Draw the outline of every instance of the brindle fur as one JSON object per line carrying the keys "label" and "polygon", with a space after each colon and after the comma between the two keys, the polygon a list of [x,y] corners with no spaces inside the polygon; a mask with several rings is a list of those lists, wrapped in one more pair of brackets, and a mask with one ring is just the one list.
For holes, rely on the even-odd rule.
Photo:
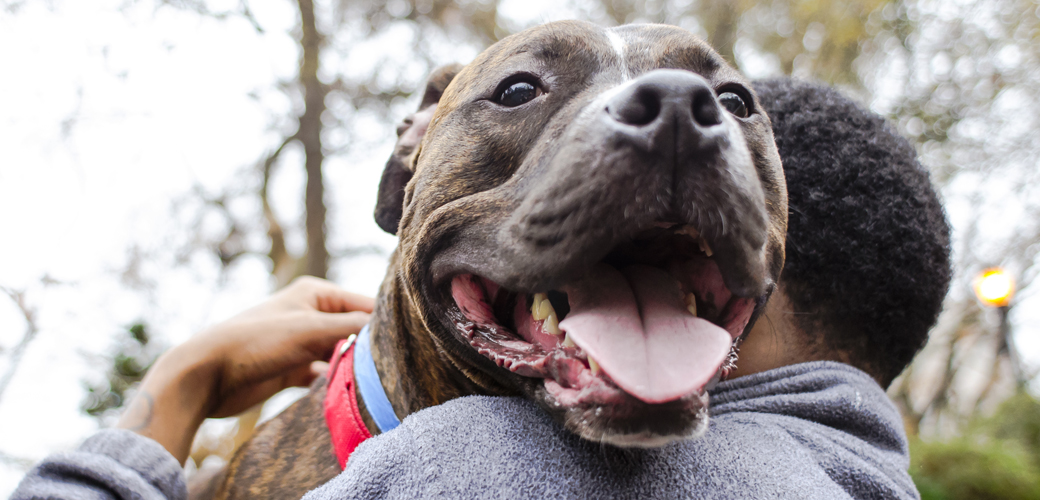
{"label": "brindle fur", "polygon": [[[242,446],[229,465],[226,476],[212,478],[217,481],[224,480],[214,498],[299,498],[303,493],[324,483],[337,475],[340,471],[331,443],[328,429],[324,422],[323,401],[325,393],[325,378],[321,377],[312,384],[310,392],[275,418],[261,425],[250,440]],[[207,498],[204,491],[190,498]]]}
{"label": "brindle fur", "polygon": [[[438,292],[423,288],[431,266],[430,256],[441,250],[431,239],[457,228],[487,227],[488,221],[502,221],[507,206],[481,195],[491,187],[501,186],[524,161],[513,152],[519,143],[531,149],[542,131],[536,123],[466,123],[465,109],[468,87],[489,84],[481,80],[482,71],[461,69],[455,65],[433,75],[419,111],[438,104],[423,143],[399,143],[384,172],[376,218],[382,228],[392,232],[400,229],[400,243],[390,259],[387,275],[380,289],[371,325],[374,360],[395,411],[400,416],[468,394],[531,395],[533,390],[511,374],[489,367],[490,362],[444,331],[430,298]],[[317,381],[305,397],[261,427],[229,464],[227,478],[215,498],[296,498],[339,474],[323,412],[324,380]],[[758,174],[766,198],[764,207],[769,222],[765,273],[775,282],[782,267],[784,235],[786,231],[786,192],[768,118],[763,115],[750,122],[741,124],[756,165],[769,165]],[[680,30],[664,29],[647,50],[633,52],[627,63],[635,74],[653,67],[701,68],[706,72],[723,72],[726,78],[740,78],[710,48]],[[541,42],[526,46],[520,38],[493,54],[483,54],[473,66],[502,64],[511,54],[529,50],[543,57],[573,59],[567,64],[586,65],[595,62],[569,51],[574,48],[552,40],[597,36],[589,24],[557,22],[539,32]],[[473,201],[446,211],[445,206],[468,197]],[[690,50],[669,50],[672,38]],[[377,433],[368,413],[361,411],[367,427]],[[465,131],[480,126],[486,132],[466,135]],[[511,137],[512,146],[500,146],[501,137]],[[559,113],[574,113],[575,109],[561,109]]]}
{"label": "brindle fur", "polygon": [[[295,498],[335,477],[340,471],[324,416],[323,402],[328,381],[322,376],[312,384],[309,392],[283,412],[257,428],[253,436],[236,454],[223,473],[191,478],[189,495],[193,500],[252,498]],[[380,289],[372,321],[372,329],[382,334],[373,336],[373,354],[385,388],[395,408],[408,408],[408,413],[477,391],[473,384],[437,361],[437,351],[429,335],[412,335],[407,332],[422,331],[421,320],[406,295],[400,292],[399,273],[389,271]],[[412,175],[411,166],[418,145],[399,140],[385,170],[383,184],[403,186]],[[450,65],[439,69],[430,76],[420,110],[434,105],[461,66]],[[400,217],[403,189],[390,190],[388,198],[396,199],[396,203],[381,197],[376,216],[378,222],[388,221],[388,231],[396,233],[396,224]],[[359,399],[363,421],[371,433],[378,434],[378,429]],[[390,260],[389,269],[399,269],[399,253],[395,251]],[[412,125],[410,117],[402,126],[402,132]],[[384,353],[405,353],[400,357],[383,356]],[[504,390],[500,394],[515,394]],[[457,383],[446,383],[449,378]]]}

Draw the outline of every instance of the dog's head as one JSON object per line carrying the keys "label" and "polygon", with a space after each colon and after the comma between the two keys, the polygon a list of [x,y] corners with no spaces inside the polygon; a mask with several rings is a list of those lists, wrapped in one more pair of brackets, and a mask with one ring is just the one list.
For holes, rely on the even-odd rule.
{"label": "dog's head", "polygon": [[695,435],[706,427],[707,390],[732,363],[733,348],[772,289],[782,267],[787,208],[782,169],[768,121],[746,80],[701,40],[681,29],[656,24],[605,29],[581,22],[559,22],[531,29],[497,42],[467,66],[442,69],[432,77],[420,108],[399,131],[399,145],[381,181],[376,217],[383,229],[400,234],[398,275],[411,304],[446,358],[472,381],[494,394],[506,387],[527,394],[580,436],[619,445],[652,446]]}

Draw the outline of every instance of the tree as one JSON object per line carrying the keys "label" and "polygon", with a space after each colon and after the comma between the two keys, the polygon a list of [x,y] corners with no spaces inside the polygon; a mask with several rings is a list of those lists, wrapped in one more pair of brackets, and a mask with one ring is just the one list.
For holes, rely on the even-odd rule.
{"label": "tree", "polygon": [[[893,395],[900,403],[912,429],[944,425],[947,432],[958,429],[977,412],[989,410],[1016,390],[1010,355],[1002,354],[997,315],[981,308],[969,291],[971,280],[984,268],[999,264],[1012,272],[1019,286],[1019,299],[1011,303],[1012,322],[1018,305],[1027,298],[1038,271],[1034,257],[1040,243],[1038,147],[1040,88],[1036,76],[1040,70],[1040,3],[1028,0],[1002,0],[951,5],[928,2],[906,2],[886,21],[887,39],[879,40],[893,48],[887,68],[905,67],[900,78],[904,92],[892,100],[891,109],[903,134],[916,139],[924,163],[932,170],[934,180],[944,187],[944,195],[955,229],[954,249],[956,277],[941,320],[925,350],[893,389]],[[1035,372],[1026,374],[1025,380],[1034,378]]]}

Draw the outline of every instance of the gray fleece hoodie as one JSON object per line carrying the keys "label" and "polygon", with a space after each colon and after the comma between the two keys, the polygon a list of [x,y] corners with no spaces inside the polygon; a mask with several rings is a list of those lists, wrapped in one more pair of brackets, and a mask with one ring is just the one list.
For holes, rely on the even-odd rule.
{"label": "gray fleece hoodie", "polygon": [[[344,473],[305,496],[303,500],[398,498],[588,498],[916,499],[920,498],[907,472],[909,456],[900,416],[881,388],[867,375],[851,366],[830,362],[814,362],[790,366],[724,382],[711,393],[711,423],[704,437],[651,450],[617,448],[584,441],[565,431],[528,400],[514,398],[466,397],[406,417],[401,427],[363,443],[353,454]],[[106,499],[111,498],[185,498],[184,482],[174,459],[155,443],[127,431],[110,430],[99,433],[74,452],[49,457],[28,474],[12,498]]]}

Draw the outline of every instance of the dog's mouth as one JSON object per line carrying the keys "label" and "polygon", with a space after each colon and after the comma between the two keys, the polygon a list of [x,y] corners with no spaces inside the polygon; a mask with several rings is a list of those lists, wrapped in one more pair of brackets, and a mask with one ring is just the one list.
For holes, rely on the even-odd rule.
{"label": "dog's mouth", "polygon": [[703,409],[705,392],[731,367],[736,356],[732,346],[747,324],[755,307],[755,299],[736,296],[726,287],[709,245],[691,225],[659,223],[617,247],[579,278],[554,289],[533,293],[518,293],[476,274],[457,274],[449,282],[456,309],[450,315],[457,329],[478,353],[517,375],[544,379],[544,388],[554,406],[567,408],[642,407],[665,405]]}

